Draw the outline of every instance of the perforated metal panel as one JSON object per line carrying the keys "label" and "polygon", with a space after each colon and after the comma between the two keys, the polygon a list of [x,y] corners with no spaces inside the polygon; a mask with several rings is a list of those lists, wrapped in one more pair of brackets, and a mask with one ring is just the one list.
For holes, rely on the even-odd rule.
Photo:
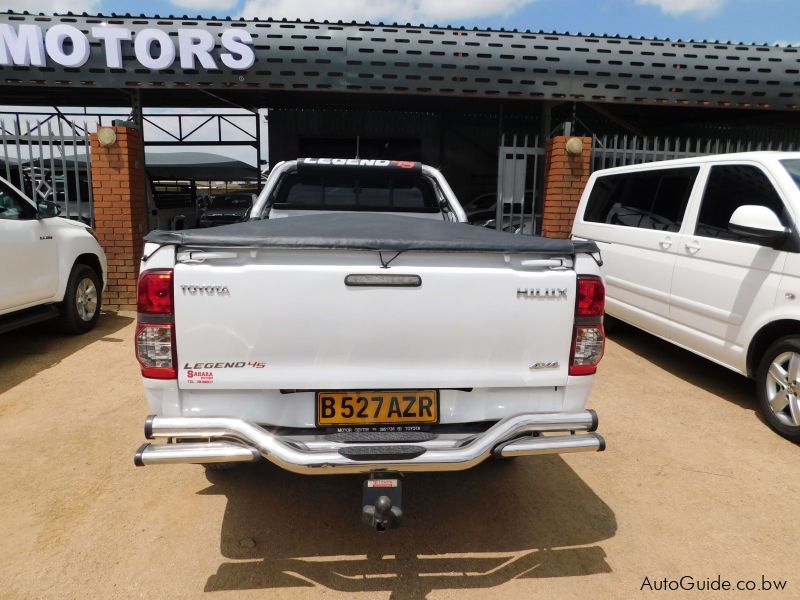
{"label": "perforated metal panel", "polygon": [[56,65],[43,68],[0,67],[0,86],[34,86],[82,88],[197,89],[244,91],[279,91],[562,100],[795,110],[800,109],[800,48],[697,42],[680,42],[499,31],[289,22],[173,19],[102,16],[44,16],[1,14],[0,22],[37,24],[46,29],[54,23],[69,23],[86,32],[102,22],[138,30],[157,26],[177,38],[177,27],[204,27],[219,37],[226,28],[246,28],[253,36],[257,63],[248,71],[187,71],[175,68],[154,73],[138,65],[132,57],[132,43],[123,44],[126,69],[106,69],[100,44],[93,42],[92,59],[80,69],[68,69]]}
{"label": "perforated metal panel", "polygon": [[646,137],[622,135],[605,136],[594,136],[592,152],[592,170],[611,168],[619,166],[708,155],[756,151],[797,151],[800,147],[800,141],[770,139],[765,140],[751,139],[725,139],[709,137],[699,138]]}

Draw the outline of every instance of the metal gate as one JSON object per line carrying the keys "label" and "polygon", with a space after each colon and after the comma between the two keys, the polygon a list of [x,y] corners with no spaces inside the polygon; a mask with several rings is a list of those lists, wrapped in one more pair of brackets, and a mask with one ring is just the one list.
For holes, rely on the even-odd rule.
{"label": "metal gate", "polygon": [[[132,121],[134,113],[124,109],[107,109],[102,112],[54,108],[52,113],[33,110],[0,110],[0,176],[8,180],[37,202],[52,201],[58,205],[63,216],[93,225],[93,206],[91,172],[90,134],[99,126]],[[261,186],[261,156],[260,115],[251,111],[216,110],[187,112],[154,108],[152,113],[142,115],[142,127],[145,147],[177,147],[184,151],[191,147],[251,147],[255,160],[251,179]],[[171,205],[161,207],[156,200],[152,208],[164,209],[163,213],[169,217]],[[146,189],[151,192],[156,179],[147,180]],[[188,204],[194,205],[197,199],[192,193]],[[156,224],[161,227],[171,227],[163,221]]]}
{"label": "metal gate", "polygon": [[18,114],[11,119],[0,119],[0,175],[17,187],[37,203],[48,201],[57,204],[62,216],[93,225],[93,213],[89,134],[85,128],[55,113],[45,118],[34,121],[22,120]]}
{"label": "metal gate", "polygon": [[502,134],[498,155],[498,168],[496,212],[494,225],[495,229],[516,233],[534,234],[539,232],[542,208],[540,204],[541,193],[540,186],[544,164],[545,149],[540,142],[540,136],[518,135],[514,134],[509,138]]}
{"label": "metal gate", "polygon": [[705,155],[764,150],[791,151],[800,148],[798,141],[786,140],[753,140],[710,138],[680,138],[615,135],[611,136],[597,136],[593,137],[592,162],[592,171],[619,166]]}

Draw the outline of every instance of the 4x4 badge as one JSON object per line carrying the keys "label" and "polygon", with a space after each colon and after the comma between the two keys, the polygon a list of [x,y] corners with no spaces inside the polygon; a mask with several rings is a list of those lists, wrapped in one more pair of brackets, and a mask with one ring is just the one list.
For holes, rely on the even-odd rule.
{"label": "4x4 badge", "polygon": [[543,362],[537,362],[533,364],[528,368],[532,370],[537,369],[547,369],[551,368],[555,369],[559,368],[559,361],[545,361]]}

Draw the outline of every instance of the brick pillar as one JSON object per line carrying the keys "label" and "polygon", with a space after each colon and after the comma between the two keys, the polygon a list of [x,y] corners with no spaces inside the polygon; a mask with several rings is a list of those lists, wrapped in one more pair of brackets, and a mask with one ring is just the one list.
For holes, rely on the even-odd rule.
{"label": "brick pillar", "polygon": [[142,163],[142,136],[139,130],[122,126],[113,126],[116,141],[108,145],[100,145],[97,134],[91,134],[91,166],[95,228],[99,240],[106,253],[108,261],[108,283],[103,295],[104,308],[115,310],[136,310],[136,288],[139,261],[143,250],[143,236],[147,231],[146,222],[147,216],[144,183],[144,167]]}
{"label": "brick pillar", "polygon": [[[555,136],[549,141],[546,152],[545,169],[545,189],[543,207],[542,236],[554,238],[568,238],[571,232],[572,225],[579,201],[590,174],[592,137],[579,137]],[[573,155],[567,152],[567,142],[571,139],[579,140],[583,147],[581,154]]]}

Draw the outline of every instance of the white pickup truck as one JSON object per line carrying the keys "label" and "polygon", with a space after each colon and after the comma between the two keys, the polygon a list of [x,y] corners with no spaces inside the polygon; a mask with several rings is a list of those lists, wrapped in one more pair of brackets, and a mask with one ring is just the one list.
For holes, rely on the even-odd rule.
{"label": "white pickup truck", "polygon": [[[300,474],[366,473],[364,486],[363,521],[379,531],[399,524],[401,473],[413,471],[456,471],[470,468],[489,458],[604,450],[605,442],[596,432],[598,416],[585,405],[603,349],[604,292],[593,243],[506,234],[460,223],[463,211],[438,170],[417,163],[343,160],[326,162],[292,161],[274,169],[247,222],[211,229],[149,233],[140,272],[136,351],[152,413],[145,422],[145,437],[166,443],[142,445],[135,454],[135,465],[249,462],[263,459]],[[302,206],[303,216],[275,218],[292,205]]]}

